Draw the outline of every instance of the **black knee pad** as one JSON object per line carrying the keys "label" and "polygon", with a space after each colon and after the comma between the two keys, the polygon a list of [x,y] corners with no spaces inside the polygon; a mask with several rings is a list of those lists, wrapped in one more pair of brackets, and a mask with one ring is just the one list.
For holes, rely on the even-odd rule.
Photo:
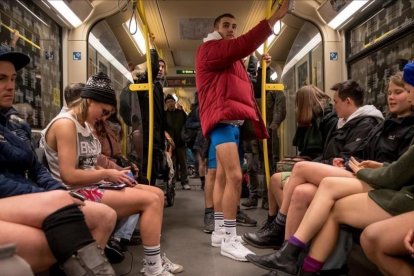
{"label": "black knee pad", "polygon": [[60,209],[49,215],[43,222],[42,229],[43,229],[50,248],[53,254],[60,264],[62,263],[72,255],[79,249],[88,244],[95,242],[86,224],[83,213],[80,210],[76,204],[71,204]]}

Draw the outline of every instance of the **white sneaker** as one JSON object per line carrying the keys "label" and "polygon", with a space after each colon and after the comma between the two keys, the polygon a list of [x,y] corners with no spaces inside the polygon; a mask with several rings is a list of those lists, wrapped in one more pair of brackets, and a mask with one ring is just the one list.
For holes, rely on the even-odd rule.
{"label": "white sneaker", "polygon": [[183,266],[172,262],[172,261],[167,258],[165,252],[162,256],[162,262],[163,268],[171,273],[176,274],[181,272],[184,270]]}
{"label": "white sneaker", "polygon": [[[166,257],[166,256],[165,252],[162,256],[162,265],[164,270],[174,274],[182,272],[184,269],[182,265],[176,264],[174,263]],[[143,268],[139,271],[144,275],[147,267],[147,264],[145,259],[142,260],[143,266]]]}
{"label": "white sneaker", "polygon": [[[214,231],[212,232],[211,239],[211,246],[216,247],[220,247],[224,238],[226,234],[224,229],[220,229],[218,232]],[[239,241],[241,243],[244,245],[247,243],[241,238],[243,237],[240,236],[236,236],[236,237]]]}
{"label": "white sneaker", "polygon": [[143,273],[144,276],[174,276],[174,274],[173,274],[168,271],[163,267],[162,271],[158,273],[151,273],[149,270],[147,265],[145,263],[144,266],[142,270],[139,272]]}
{"label": "white sneaker", "polygon": [[222,243],[221,246],[221,255],[228,257],[235,260],[240,261],[247,262],[246,255],[251,254],[255,254],[255,253],[251,251],[244,246],[242,244],[239,240],[237,236],[234,236],[230,238],[224,238]]}

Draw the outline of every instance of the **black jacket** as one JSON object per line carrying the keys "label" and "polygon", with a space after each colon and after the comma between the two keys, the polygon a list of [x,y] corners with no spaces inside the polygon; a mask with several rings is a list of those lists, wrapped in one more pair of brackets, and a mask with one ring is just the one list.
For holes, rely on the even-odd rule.
{"label": "black jacket", "polygon": [[[158,73],[159,67],[159,59],[156,50],[151,49],[151,61],[153,81],[154,83],[153,89],[154,111],[154,132],[153,143],[154,149],[158,149],[163,150],[165,149],[165,135],[164,137],[165,123],[164,98],[163,87],[160,82],[156,78]],[[138,96],[142,119],[142,124],[144,144],[144,148],[148,149],[149,125],[149,95],[148,91],[138,91]],[[139,82],[143,83],[148,82],[148,77],[146,73],[143,77],[139,78]]]}
{"label": "black jacket", "polygon": [[354,156],[358,158],[362,158],[358,150],[362,140],[366,138],[372,129],[375,126],[382,121],[380,118],[373,116],[367,115],[369,116],[360,116],[352,119],[348,122],[341,128],[333,128],[331,132],[328,135],[325,144],[322,156],[317,161],[329,164],[333,164],[332,163],[333,158],[338,157],[345,157]]}
{"label": "black jacket", "polygon": [[393,116],[389,116],[384,121],[373,128],[366,139],[364,139],[359,148],[357,153],[363,160],[374,160],[380,162],[391,162],[397,160],[409,147],[414,137],[414,113],[411,116],[400,118]]}

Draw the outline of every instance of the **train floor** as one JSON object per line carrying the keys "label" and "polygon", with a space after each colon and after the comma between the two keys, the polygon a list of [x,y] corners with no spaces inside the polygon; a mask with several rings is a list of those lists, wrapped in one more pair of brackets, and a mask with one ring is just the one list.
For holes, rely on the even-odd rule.
{"label": "train floor", "polygon": [[[220,255],[220,249],[210,246],[210,234],[203,233],[204,199],[204,194],[200,187],[200,183],[199,179],[190,178],[190,182],[191,190],[186,191],[182,189],[178,181],[175,202],[173,206],[164,209],[164,217],[161,241],[161,248],[162,252],[166,253],[169,259],[184,266],[184,271],[178,275],[187,276],[258,276],[266,274],[268,272],[247,262],[239,262]],[[359,245],[354,245],[348,259],[348,276],[372,275],[373,276],[381,275],[373,264],[364,255]],[[123,263],[113,265],[118,275],[141,275],[140,271],[142,267],[143,251],[142,246],[130,246]],[[257,230],[260,226],[267,216],[267,211],[259,207],[255,209],[244,210],[248,215],[258,221],[257,227],[247,227],[237,226],[238,235],[248,232]],[[247,246],[251,250],[257,254],[263,255],[274,251],[271,249],[259,249]]]}
{"label": "train floor", "polygon": [[[200,188],[199,179],[190,179],[191,190],[186,191],[181,189],[179,181],[177,187],[175,202],[173,206],[164,209],[164,217],[161,241],[161,250],[166,253],[169,259],[184,266],[184,271],[178,275],[187,276],[243,276],[262,275],[268,272],[247,262],[239,262],[220,255],[220,249],[210,246],[210,239],[211,235],[203,232],[204,200],[204,194]],[[125,259],[122,263],[113,265],[118,275],[140,275],[139,272],[142,267],[143,251],[142,246],[130,246]],[[259,208],[244,211],[250,216],[258,221],[258,227],[237,227],[238,234],[242,234],[249,231],[256,231],[266,217],[267,213],[264,209]],[[273,250],[258,249],[248,246],[252,251],[260,255],[272,252]]]}

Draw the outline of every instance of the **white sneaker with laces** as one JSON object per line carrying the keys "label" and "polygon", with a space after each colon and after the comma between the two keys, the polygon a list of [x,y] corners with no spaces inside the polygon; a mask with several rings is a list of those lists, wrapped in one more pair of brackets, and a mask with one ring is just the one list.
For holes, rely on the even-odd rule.
{"label": "white sneaker with laces", "polygon": [[144,266],[142,270],[141,269],[141,274],[142,272],[144,276],[174,276],[174,274],[173,274],[168,271],[163,267],[162,271],[158,273],[151,273],[149,270],[147,265],[145,263]]}
{"label": "white sneaker with laces", "polygon": [[[165,252],[162,256],[162,262],[163,270],[167,271],[174,274],[182,272],[184,269],[182,265],[176,264],[174,263],[166,257],[166,256]],[[145,259],[142,260],[143,266],[143,268],[139,271],[143,274],[145,274],[147,264]]]}
{"label": "white sneaker with laces", "polygon": [[[224,238],[226,234],[225,233],[225,229],[220,229],[218,232],[214,231],[212,232],[211,239],[211,246],[216,247],[220,247]],[[243,245],[247,243],[241,238],[243,237],[240,236],[236,236],[240,243],[244,244]]]}
{"label": "white sneaker with laces", "polygon": [[171,273],[176,274],[181,272],[184,270],[183,266],[172,262],[172,261],[167,258],[165,252],[162,256],[162,262],[163,268]]}
{"label": "white sneaker with laces", "polygon": [[244,246],[242,244],[239,240],[237,236],[235,236],[228,238],[229,237],[224,238],[222,243],[221,246],[221,255],[228,257],[235,260],[240,261],[247,262],[246,255],[251,254],[255,254],[255,253],[251,251]]}

